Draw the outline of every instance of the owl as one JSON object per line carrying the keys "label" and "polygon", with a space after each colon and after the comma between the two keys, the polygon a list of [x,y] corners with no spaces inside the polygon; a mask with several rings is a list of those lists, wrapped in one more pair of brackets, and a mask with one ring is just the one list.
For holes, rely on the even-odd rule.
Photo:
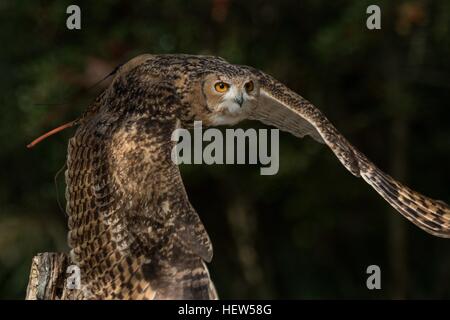
{"label": "owl", "polygon": [[195,121],[202,121],[203,126],[233,125],[245,119],[257,120],[298,137],[310,136],[318,142],[328,146],[345,168],[355,176],[362,178],[393,207],[407,219],[430,234],[446,238],[450,237],[450,210],[448,205],[421,195],[397,181],[376,167],[368,158],[345,139],[322,113],[308,101],[270,76],[252,67],[231,64],[219,57],[186,55],[142,55],[115,69],[111,85],[100,94],[79,119],[60,128],[78,124],[76,132],[68,144],[67,169],[65,174],[70,253],[71,261],[81,269],[82,291],[76,298],[89,299],[214,299],[218,297],[206,265],[212,258],[213,252],[210,239],[197,213],[190,203],[177,166],[171,159],[171,151],[174,146],[171,136],[176,128],[191,128]]}

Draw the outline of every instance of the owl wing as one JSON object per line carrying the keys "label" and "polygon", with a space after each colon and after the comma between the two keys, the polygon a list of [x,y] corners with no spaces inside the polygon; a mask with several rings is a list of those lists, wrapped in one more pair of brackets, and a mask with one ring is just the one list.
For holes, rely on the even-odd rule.
{"label": "owl wing", "polygon": [[398,182],[375,166],[369,159],[346,140],[320,111],[309,102],[273,78],[256,69],[249,68],[258,78],[261,86],[260,91],[260,97],[257,108],[252,112],[249,119],[258,120],[266,124],[275,126],[281,130],[286,131],[298,137],[309,135],[319,142],[324,143],[332,150],[342,164],[355,176],[361,177],[379,193],[386,201],[406,218],[425,231],[433,235],[446,238],[450,238],[450,208],[446,203],[428,198]]}
{"label": "owl wing", "polygon": [[[71,248],[71,260],[81,268],[82,290],[86,299],[216,299],[217,295],[204,262],[212,259],[212,246],[203,224],[187,198],[178,167],[171,160],[171,135],[176,126],[175,117],[158,120],[130,114],[119,116],[103,112],[92,116],[82,124],[69,142],[66,177],[66,191],[69,232],[68,241]],[[177,103],[169,89],[156,85],[147,92],[151,103],[151,95],[155,96],[154,104]]]}

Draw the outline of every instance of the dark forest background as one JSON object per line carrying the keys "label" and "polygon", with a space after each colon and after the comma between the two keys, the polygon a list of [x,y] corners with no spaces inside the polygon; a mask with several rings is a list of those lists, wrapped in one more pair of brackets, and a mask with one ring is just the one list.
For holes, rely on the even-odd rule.
{"label": "dark forest background", "polygon": [[[450,126],[450,1],[383,1],[264,1],[258,0],[236,1],[224,0],[202,1],[113,1],[79,2],[82,12],[82,30],[66,29],[66,8],[74,1],[0,1],[0,140],[0,298],[24,298],[31,260],[37,252],[66,251],[66,219],[57,202],[58,196],[64,207],[64,175],[55,176],[65,162],[67,141],[73,133],[72,128],[29,150],[24,146],[41,133],[77,117],[102,89],[102,85],[90,90],[90,86],[110,72],[116,65],[142,53],[182,53],[219,55],[233,63],[251,65],[270,73],[319,107],[345,136],[381,168],[422,193],[450,204]],[[209,268],[221,298],[450,298],[450,240],[435,238],[418,229],[394,211],[367,185],[347,172],[328,149],[309,138],[300,140],[281,132],[280,171],[276,176],[260,176],[258,166],[231,165],[223,166],[194,165],[181,167],[185,184],[192,203],[199,213],[212,239],[215,255]],[[380,265],[382,274],[382,290],[369,291],[366,287],[366,267],[372,264]],[[380,5],[382,12],[382,30],[366,29],[366,7],[371,4]],[[255,123],[243,123],[240,127],[263,127]]]}

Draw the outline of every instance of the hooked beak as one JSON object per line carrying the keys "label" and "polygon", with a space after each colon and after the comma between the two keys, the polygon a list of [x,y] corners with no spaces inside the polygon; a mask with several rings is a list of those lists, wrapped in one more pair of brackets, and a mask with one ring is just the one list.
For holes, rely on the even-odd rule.
{"label": "hooked beak", "polygon": [[243,95],[241,94],[237,96],[236,96],[234,100],[241,108],[242,106],[243,100],[244,102]]}

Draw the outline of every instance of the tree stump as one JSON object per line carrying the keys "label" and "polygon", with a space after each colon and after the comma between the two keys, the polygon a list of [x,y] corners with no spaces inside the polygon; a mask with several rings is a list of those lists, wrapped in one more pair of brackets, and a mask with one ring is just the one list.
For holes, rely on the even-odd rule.
{"label": "tree stump", "polygon": [[71,274],[66,272],[71,263],[69,257],[64,253],[40,253],[32,259],[32,262],[26,296],[26,300],[64,300],[79,299],[81,295],[81,290],[71,289],[67,286],[67,279]]}

